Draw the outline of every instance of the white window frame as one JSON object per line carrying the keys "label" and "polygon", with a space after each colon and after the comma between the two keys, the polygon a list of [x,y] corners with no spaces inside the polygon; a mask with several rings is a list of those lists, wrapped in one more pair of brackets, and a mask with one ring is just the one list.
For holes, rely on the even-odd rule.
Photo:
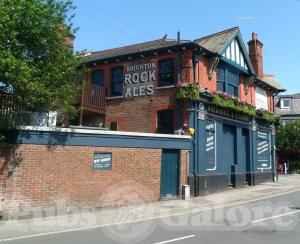
{"label": "white window frame", "polygon": [[[291,102],[292,104],[291,98],[281,98],[280,101],[280,108],[283,109],[291,109]],[[287,100],[288,100],[290,104],[289,106],[284,106],[284,101]]]}

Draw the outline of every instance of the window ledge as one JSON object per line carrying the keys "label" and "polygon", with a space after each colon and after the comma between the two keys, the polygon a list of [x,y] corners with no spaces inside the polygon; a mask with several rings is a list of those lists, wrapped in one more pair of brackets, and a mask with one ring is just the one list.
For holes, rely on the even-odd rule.
{"label": "window ledge", "polygon": [[113,100],[118,99],[122,99],[125,97],[121,96],[115,96],[111,97],[106,97],[106,100]]}
{"label": "window ledge", "polygon": [[176,86],[174,85],[169,85],[167,86],[159,86],[154,89],[158,90],[163,89],[168,89],[173,88]]}

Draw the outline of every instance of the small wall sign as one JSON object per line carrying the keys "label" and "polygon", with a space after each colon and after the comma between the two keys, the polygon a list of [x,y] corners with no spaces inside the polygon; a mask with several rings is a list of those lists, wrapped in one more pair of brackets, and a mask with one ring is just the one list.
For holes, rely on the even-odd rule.
{"label": "small wall sign", "polygon": [[207,169],[205,170],[215,170],[216,168],[216,126],[215,121],[209,119],[207,120],[206,121],[206,137],[205,135],[206,141],[206,153]]}
{"label": "small wall sign", "polygon": [[111,170],[112,168],[112,153],[101,153],[95,152],[94,154],[93,165],[93,169],[96,170]]}
{"label": "small wall sign", "polygon": [[270,144],[269,140],[268,135],[266,132],[258,131],[257,134],[257,155],[259,166],[259,167],[266,168],[269,166],[270,162]]}

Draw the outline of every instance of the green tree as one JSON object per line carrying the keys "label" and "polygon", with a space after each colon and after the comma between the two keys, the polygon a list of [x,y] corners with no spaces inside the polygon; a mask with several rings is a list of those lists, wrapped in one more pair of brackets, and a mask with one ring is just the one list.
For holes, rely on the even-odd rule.
{"label": "green tree", "polygon": [[277,127],[276,138],[277,149],[282,150],[300,150],[300,119],[296,121],[292,122],[285,125],[281,125]]}
{"label": "green tree", "polygon": [[0,0],[0,81],[13,87],[12,97],[24,106],[27,110],[34,111],[67,110],[73,110],[72,103],[78,91],[74,79],[75,72],[79,61],[71,48],[67,45],[66,40],[74,35],[75,30],[71,23],[74,7],[71,0]]}

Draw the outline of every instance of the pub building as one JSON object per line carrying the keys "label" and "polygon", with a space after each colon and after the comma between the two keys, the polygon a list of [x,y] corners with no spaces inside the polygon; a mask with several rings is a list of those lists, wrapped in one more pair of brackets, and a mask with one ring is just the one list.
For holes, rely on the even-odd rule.
{"label": "pub building", "polygon": [[[85,75],[78,75],[78,81],[89,80],[84,86],[76,104],[82,108],[77,120],[70,121],[72,125],[100,127],[108,130],[168,134],[191,134],[187,183],[191,186],[191,195],[196,196],[225,189],[229,187],[241,187],[247,185],[253,185],[266,181],[272,181],[275,177],[275,142],[273,121],[265,118],[262,114],[272,115],[274,104],[274,96],[285,89],[278,83],[275,77],[263,73],[263,43],[257,39],[257,34],[253,33],[252,38],[248,43],[248,52],[238,27],[236,27],[194,40],[181,40],[179,32],[175,41],[167,38],[96,52],[85,52],[84,59]],[[200,99],[177,99],[177,91],[188,84],[193,84],[199,87]],[[243,105],[249,110],[235,109],[226,105],[228,100],[232,100],[235,96],[235,102]],[[214,102],[217,95],[221,99],[219,104]]]}

